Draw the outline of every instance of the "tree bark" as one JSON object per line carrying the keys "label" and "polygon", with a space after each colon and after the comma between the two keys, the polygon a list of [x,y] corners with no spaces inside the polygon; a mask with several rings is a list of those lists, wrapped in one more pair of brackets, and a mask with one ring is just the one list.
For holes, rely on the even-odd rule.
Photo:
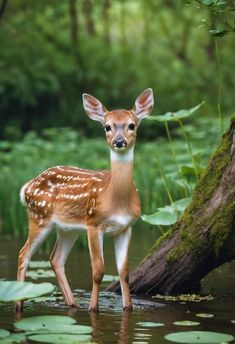
{"label": "tree bark", "polygon": [[[231,122],[229,130],[223,135],[221,143],[212,157],[207,168],[202,175],[198,184],[194,191],[191,203],[185,211],[181,219],[162,237],[157,241],[147,256],[130,275],[130,287],[132,293],[152,294],[161,293],[159,294],[187,293],[194,292],[199,289],[201,279],[212,270],[228,261],[235,259],[235,117]],[[107,289],[120,292],[120,288],[119,283],[115,283]]]}

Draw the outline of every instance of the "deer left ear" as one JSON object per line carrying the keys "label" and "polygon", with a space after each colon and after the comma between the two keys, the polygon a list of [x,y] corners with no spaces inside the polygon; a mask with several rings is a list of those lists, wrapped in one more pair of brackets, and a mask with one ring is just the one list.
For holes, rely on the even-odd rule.
{"label": "deer left ear", "polygon": [[135,114],[138,119],[140,120],[143,118],[148,116],[151,112],[153,108],[154,104],[153,92],[151,88],[148,88],[139,95],[135,102],[134,111]]}

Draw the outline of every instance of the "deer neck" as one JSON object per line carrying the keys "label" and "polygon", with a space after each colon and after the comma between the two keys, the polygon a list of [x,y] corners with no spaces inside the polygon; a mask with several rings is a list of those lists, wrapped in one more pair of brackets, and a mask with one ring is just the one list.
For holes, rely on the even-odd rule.
{"label": "deer neck", "polygon": [[121,153],[111,150],[110,156],[111,158],[111,177],[110,182],[108,186],[108,198],[117,209],[127,209],[130,204],[131,196],[132,198],[133,184],[133,169],[134,147],[132,149],[126,152],[121,152]]}

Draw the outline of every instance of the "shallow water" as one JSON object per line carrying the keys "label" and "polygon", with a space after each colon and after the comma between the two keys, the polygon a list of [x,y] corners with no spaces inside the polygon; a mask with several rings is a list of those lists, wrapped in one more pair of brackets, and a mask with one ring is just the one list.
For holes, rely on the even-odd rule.
{"label": "shallow water", "polygon": [[[134,312],[123,312],[120,295],[105,292],[106,283],[102,284],[100,296],[100,314],[89,314],[87,310],[91,287],[91,271],[88,250],[75,247],[68,260],[66,267],[67,274],[75,294],[79,301],[80,307],[78,311],[71,310],[63,305],[63,301],[37,304],[30,302],[26,303],[23,317],[38,315],[69,315],[75,318],[79,324],[91,325],[93,329],[93,341],[97,343],[168,343],[163,337],[171,332],[190,330],[203,330],[221,332],[235,335],[235,324],[231,324],[231,320],[235,318],[235,261],[227,264],[211,273],[202,282],[202,292],[210,293],[216,297],[214,301],[206,301],[198,303],[187,303],[158,301],[150,297],[138,296],[133,295]],[[0,240],[0,278],[15,280],[17,257],[18,252],[23,243],[16,240]],[[130,251],[130,269],[134,268],[140,261],[154,242],[157,236],[156,231],[140,228],[133,231],[133,236]],[[13,304],[0,304],[0,328],[11,330],[14,329],[12,323],[17,319],[13,311]],[[107,274],[116,274],[112,239],[108,237],[105,241],[105,248],[104,253],[105,257]],[[192,327],[177,326],[172,323],[180,320],[200,321],[201,325]],[[148,322],[163,322],[165,327],[157,328],[149,328],[141,326],[137,322]],[[214,318],[197,318],[196,313],[214,313]],[[49,254],[40,253],[34,258],[47,260]]]}

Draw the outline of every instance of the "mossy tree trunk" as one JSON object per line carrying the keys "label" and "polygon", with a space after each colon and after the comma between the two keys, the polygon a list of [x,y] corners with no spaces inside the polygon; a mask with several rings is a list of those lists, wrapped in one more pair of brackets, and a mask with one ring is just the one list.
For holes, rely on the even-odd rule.
{"label": "mossy tree trunk", "polygon": [[[155,244],[148,255],[130,275],[130,286],[132,293],[153,294],[159,293],[164,294],[193,292],[199,288],[201,279],[212,270],[226,262],[235,259],[235,118],[234,118],[229,129],[222,138],[221,143],[215,153],[212,157],[207,168],[201,177],[199,182],[193,194],[192,201],[179,221],[162,237]],[[108,288],[113,291],[120,291],[119,283],[116,283]]]}

